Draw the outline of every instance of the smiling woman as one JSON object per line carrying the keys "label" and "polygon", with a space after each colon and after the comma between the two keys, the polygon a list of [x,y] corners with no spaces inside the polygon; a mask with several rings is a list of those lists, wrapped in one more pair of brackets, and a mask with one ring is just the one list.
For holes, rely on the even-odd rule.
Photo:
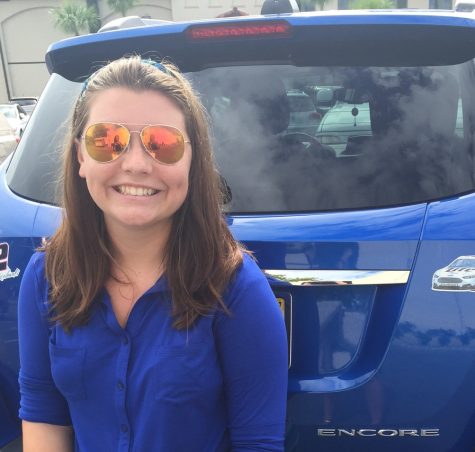
{"label": "smiling woman", "polygon": [[[23,420],[24,450],[37,452],[110,450],[197,451],[283,450],[287,379],[287,344],[284,321],[268,282],[248,253],[233,239],[222,213],[222,194],[212,156],[205,111],[185,78],[173,66],[132,57],[114,61],[93,74],[85,84],[74,110],[64,154],[62,203],[65,212],[59,229],[32,258],[24,274],[19,299],[20,373],[21,401],[20,416]],[[187,425],[187,436],[181,433],[181,425]]]}
{"label": "smiling woman", "polygon": [[[188,179],[192,158],[192,151],[188,137],[183,138],[181,130],[185,130],[185,119],[183,114],[173,101],[159,92],[151,91],[135,92],[127,88],[118,87],[105,90],[95,96],[90,109],[86,131],[86,140],[78,139],[76,143],[78,148],[79,175],[85,179],[91,196],[95,203],[103,213],[108,232],[115,228],[122,229],[128,226],[139,226],[157,237],[168,237],[173,216],[185,200],[188,190]],[[147,128],[154,127],[157,135],[162,131],[161,126],[143,126],[148,124],[167,124],[165,132],[173,130],[178,133],[178,143],[175,147],[176,157],[172,164],[162,164],[163,154],[170,156],[169,145],[160,143],[161,150],[152,151],[145,147],[141,138]],[[100,148],[100,155],[87,139],[91,124],[96,126],[100,124],[107,130],[106,145]],[[121,127],[104,126],[102,121],[115,121]],[[107,166],[102,163],[108,154],[111,161]],[[161,133],[161,140],[170,139],[170,134],[165,135]],[[127,124],[130,129],[122,125]]]}

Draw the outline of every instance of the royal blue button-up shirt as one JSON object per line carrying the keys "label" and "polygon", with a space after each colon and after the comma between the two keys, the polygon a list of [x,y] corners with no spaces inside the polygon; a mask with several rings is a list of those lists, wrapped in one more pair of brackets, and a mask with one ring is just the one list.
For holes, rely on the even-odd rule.
{"label": "royal blue button-up shirt", "polygon": [[88,323],[67,334],[60,325],[53,325],[48,320],[48,286],[44,273],[44,253],[36,253],[24,273],[19,299],[20,381],[21,398],[20,417],[26,421],[63,425],[72,425],[75,433],[75,451],[88,452],[146,452],[283,451],[287,381],[287,344],[283,318],[267,281],[253,260],[245,255],[243,264],[224,294],[224,300],[231,311],[230,316],[217,309],[199,320],[191,329],[178,331],[172,327],[171,304],[166,278],[162,278],[137,301],[124,328],[118,324],[106,290],[96,300]]}

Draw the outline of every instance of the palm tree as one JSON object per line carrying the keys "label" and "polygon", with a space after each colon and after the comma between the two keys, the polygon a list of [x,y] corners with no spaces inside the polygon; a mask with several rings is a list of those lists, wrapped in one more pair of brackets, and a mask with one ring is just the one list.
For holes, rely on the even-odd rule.
{"label": "palm tree", "polygon": [[349,2],[349,9],[391,9],[397,7],[392,0],[354,0]]}
{"label": "palm tree", "polygon": [[87,29],[98,21],[98,16],[95,10],[78,0],[66,0],[61,6],[50,11],[54,18],[55,25],[69,35],[71,33],[78,37],[81,31]]}
{"label": "palm tree", "polygon": [[316,0],[316,4],[318,4],[321,11],[323,11],[325,3],[326,3],[326,0]]}
{"label": "palm tree", "polygon": [[95,11],[97,16],[97,20],[95,24],[89,24],[89,30],[92,34],[93,33],[97,32],[101,26],[102,25],[99,12],[99,0],[86,0],[86,3],[89,8],[93,8]]}
{"label": "palm tree", "polygon": [[326,0],[300,0],[300,7],[301,11],[313,11],[315,10],[315,6],[318,5],[320,10],[323,10],[326,2]]}
{"label": "palm tree", "polygon": [[138,0],[107,0],[108,5],[112,8],[112,10],[118,13],[120,13],[124,18],[126,15],[128,10],[134,6],[138,5]]}

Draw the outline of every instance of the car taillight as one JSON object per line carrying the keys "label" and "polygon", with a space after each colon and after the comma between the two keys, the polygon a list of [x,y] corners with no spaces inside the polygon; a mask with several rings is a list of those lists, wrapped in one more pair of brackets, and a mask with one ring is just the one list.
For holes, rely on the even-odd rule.
{"label": "car taillight", "polygon": [[291,32],[291,27],[289,23],[285,21],[268,21],[264,22],[248,22],[240,24],[233,23],[214,25],[199,25],[190,27],[187,31],[188,38],[194,40],[230,39],[248,37],[252,38],[259,37],[270,37],[268,36],[282,37],[289,36]]}

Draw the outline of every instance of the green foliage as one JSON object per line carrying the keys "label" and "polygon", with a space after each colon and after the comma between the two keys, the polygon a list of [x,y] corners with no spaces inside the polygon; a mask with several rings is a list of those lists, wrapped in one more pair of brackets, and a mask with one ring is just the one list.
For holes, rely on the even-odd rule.
{"label": "green foliage", "polygon": [[99,14],[99,0],[86,0],[86,2],[87,6],[94,9],[96,13],[97,17],[97,19],[94,23],[90,23],[89,26],[89,30],[92,34],[98,31],[102,25],[102,23]]}
{"label": "green foliage", "polygon": [[138,5],[139,4],[138,0],[107,0],[108,5],[112,8],[112,10],[119,13],[124,17],[126,16],[128,10],[134,6]]}
{"label": "green foliage", "polygon": [[320,10],[323,11],[324,9],[324,5],[325,7],[326,0],[316,0],[316,4],[318,5]]}
{"label": "green foliage", "polygon": [[396,8],[395,2],[391,0],[352,0],[349,5],[350,9],[391,9]]}
{"label": "green foliage", "polygon": [[327,0],[301,0],[298,2],[301,11],[315,11],[316,7],[317,4],[319,8],[319,9],[323,11],[325,4]]}
{"label": "green foliage", "polygon": [[55,26],[59,28],[68,34],[73,34],[77,37],[81,31],[94,27],[94,25],[98,23],[99,19],[96,11],[79,0],[66,0],[60,7],[50,10],[54,20]]}

